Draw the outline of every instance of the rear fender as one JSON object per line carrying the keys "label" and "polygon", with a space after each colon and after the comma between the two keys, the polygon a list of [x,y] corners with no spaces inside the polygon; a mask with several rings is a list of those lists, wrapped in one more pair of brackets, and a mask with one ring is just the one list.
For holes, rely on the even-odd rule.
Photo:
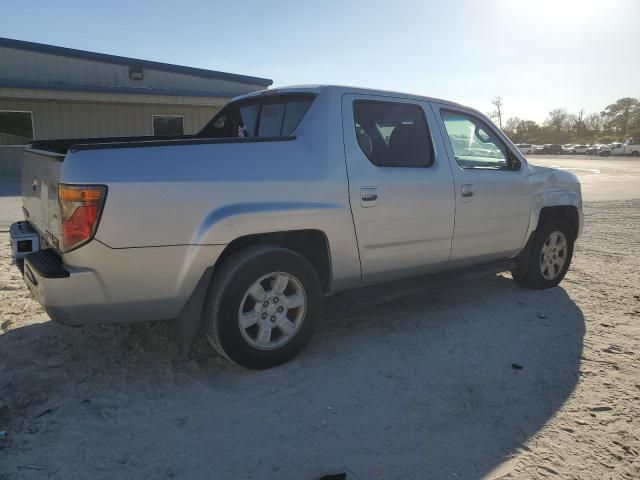
{"label": "rear fender", "polygon": [[359,285],[361,272],[351,212],[347,205],[338,203],[318,201],[270,201],[265,202],[245,202],[229,203],[210,212],[201,222],[191,237],[191,244],[227,245],[240,238],[254,235],[307,230],[322,231],[326,237],[332,270],[331,289],[336,291]]}
{"label": "rear fender", "polygon": [[240,237],[256,234],[283,231],[313,229],[328,230],[322,226],[330,226],[342,206],[337,204],[316,202],[249,202],[229,204],[218,208],[205,217],[191,239],[191,244],[210,244],[225,245]]}

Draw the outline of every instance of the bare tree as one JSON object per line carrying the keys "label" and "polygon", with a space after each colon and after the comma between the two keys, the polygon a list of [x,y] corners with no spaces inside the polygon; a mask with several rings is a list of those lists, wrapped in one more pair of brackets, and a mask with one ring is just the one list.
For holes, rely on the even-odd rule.
{"label": "bare tree", "polygon": [[521,118],[515,117],[511,117],[506,120],[505,125],[503,130],[511,139],[516,138],[519,130],[519,127],[522,122]]}
{"label": "bare tree", "polygon": [[570,116],[565,109],[555,109],[550,112],[545,124],[554,130],[554,131],[559,132],[564,130],[568,130],[567,125],[568,121],[570,120]]}
{"label": "bare tree", "polygon": [[502,110],[503,104],[502,99],[499,95],[497,98],[496,96],[492,102],[492,103],[496,108],[496,110],[495,110],[489,114],[490,118],[499,120],[498,121],[498,123],[501,130],[503,129],[502,120]]}
{"label": "bare tree", "polygon": [[590,132],[595,133],[600,133],[602,129],[603,125],[603,120],[601,115],[597,113],[590,113],[584,121],[586,127]]}
{"label": "bare tree", "polygon": [[635,123],[635,116],[640,114],[640,100],[635,98],[627,97],[626,98],[618,99],[615,103],[608,106],[606,108],[601,114],[604,118],[608,127],[621,134],[626,135],[631,125]]}

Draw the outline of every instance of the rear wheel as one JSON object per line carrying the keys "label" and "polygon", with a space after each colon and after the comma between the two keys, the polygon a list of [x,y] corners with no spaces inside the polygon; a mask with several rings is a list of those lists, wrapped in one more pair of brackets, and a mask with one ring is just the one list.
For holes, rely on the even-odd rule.
{"label": "rear wheel", "polygon": [[535,235],[528,257],[519,260],[519,264],[512,274],[515,281],[521,285],[534,289],[545,289],[557,286],[563,279],[571,263],[573,251],[574,237],[572,229],[564,222],[557,220],[550,220],[539,228]]}
{"label": "rear wheel", "polygon": [[631,154],[632,157],[640,157],[640,152],[638,151],[633,151]]}
{"label": "rear wheel", "polygon": [[313,267],[304,257],[290,250],[273,246],[256,246],[239,251],[224,261],[214,276],[206,297],[203,318],[207,338],[219,353],[241,366],[252,369],[265,369],[287,362],[301,351],[311,338],[319,319],[323,295],[320,281]]}

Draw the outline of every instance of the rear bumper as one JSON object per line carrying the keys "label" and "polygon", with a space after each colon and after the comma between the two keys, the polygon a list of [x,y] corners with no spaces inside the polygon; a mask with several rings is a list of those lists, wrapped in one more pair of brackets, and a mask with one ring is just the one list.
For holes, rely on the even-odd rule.
{"label": "rear bumper", "polygon": [[100,323],[100,310],[104,311],[104,307],[108,300],[95,273],[87,269],[75,268],[64,265],[61,258],[51,249],[47,249],[27,255],[24,260],[24,280],[33,295],[43,307],[52,320],[69,325],[81,325],[87,323]]}
{"label": "rear bumper", "polygon": [[63,324],[76,326],[96,324],[158,320],[168,320],[177,318],[207,268],[213,265],[223,250],[225,245],[191,245],[143,248],[113,249],[95,240],[86,245],[62,256],[50,249],[28,254],[24,260],[24,280],[33,295],[43,307],[52,320]]}

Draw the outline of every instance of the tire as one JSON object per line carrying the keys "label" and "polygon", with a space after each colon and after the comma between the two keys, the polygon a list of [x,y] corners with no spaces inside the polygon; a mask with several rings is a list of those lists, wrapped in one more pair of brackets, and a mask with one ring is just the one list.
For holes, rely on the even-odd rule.
{"label": "tire", "polygon": [[640,152],[638,151],[633,151],[631,154],[632,157],[640,157]]}
{"label": "tire", "polygon": [[[541,290],[555,287],[561,282],[569,268],[572,259],[575,235],[572,229],[563,221],[552,219],[543,224],[536,232],[528,256],[519,260],[517,267],[512,272],[513,279],[519,284],[528,288]],[[547,243],[553,233],[560,233],[564,237],[566,248],[562,256],[564,260],[561,267],[557,265],[550,266],[548,262],[543,265],[543,253],[548,252],[552,242]],[[562,252],[558,251],[554,253],[558,258],[553,259],[549,258],[550,262],[558,262]]]}
{"label": "tire", "polygon": [[[203,311],[203,324],[207,338],[218,353],[240,366],[250,369],[266,369],[285,363],[297,355],[310,340],[318,324],[322,309],[323,291],[316,271],[305,258],[293,251],[276,246],[262,245],[247,248],[233,254],[217,269],[206,295]],[[282,284],[286,283],[285,287],[279,288],[277,284]],[[241,326],[241,315],[243,319],[245,327]],[[268,330],[269,334],[261,335]]]}

